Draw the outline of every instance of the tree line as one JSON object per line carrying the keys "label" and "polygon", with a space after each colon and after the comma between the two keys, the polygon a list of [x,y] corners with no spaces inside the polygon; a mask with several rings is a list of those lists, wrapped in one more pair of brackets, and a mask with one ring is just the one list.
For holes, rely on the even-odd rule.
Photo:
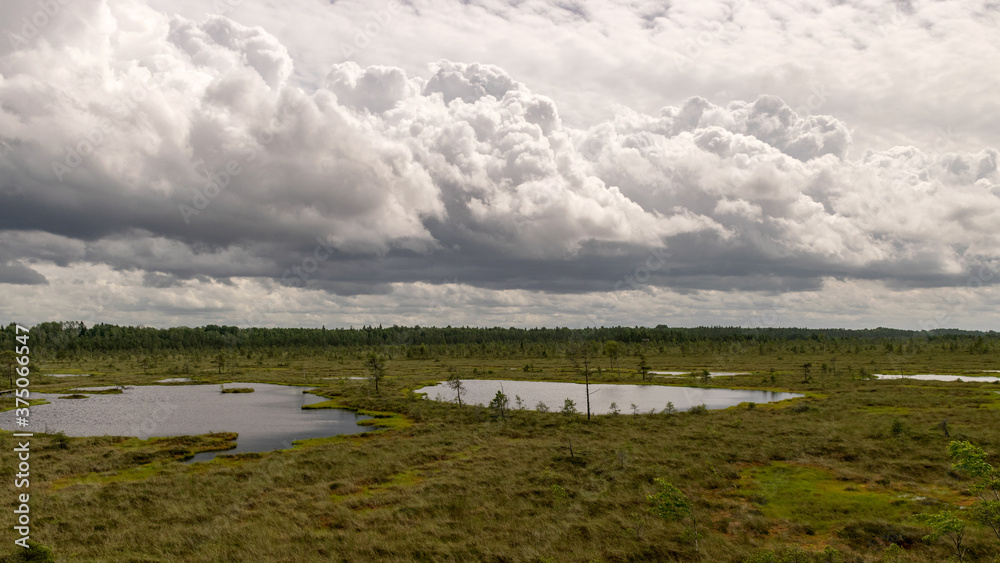
{"label": "tree line", "polygon": [[[530,355],[552,345],[559,349],[587,341],[605,342],[613,341],[628,345],[670,346],[693,351],[716,351],[735,346],[743,349],[756,348],[760,350],[810,348],[905,350],[930,345],[954,352],[991,353],[996,350],[1000,334],[994,331],[971,331],[952,329],[917,331],[883,328],[851,330],[843,329],[710,327],[685,328],[662,325],[651,327],[548,328],[363,326],[356,328],[245,328],[221,325],[161,328],[99,324],[89,327],[81,322],[43,322],[30,328],[32,348],[71,354],[76,352],[109,353],[121,351],[151,353],[236,349],[255,350],[301,348],[372,348],[392,346],[406,347],[411,355],[427,355],[442,347],[461,347],[473,355],[503,350]],[[0,329],[0,350],[14,349],[15,324]]]}

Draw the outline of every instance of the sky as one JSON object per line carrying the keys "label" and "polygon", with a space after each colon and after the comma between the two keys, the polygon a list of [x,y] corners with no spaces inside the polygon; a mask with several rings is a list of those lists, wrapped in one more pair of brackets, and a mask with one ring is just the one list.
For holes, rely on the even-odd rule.
{"label": "sky", "polygon": [[993,0],[725,0],[425,0],[401,1],[305,0],[8,0],[0,17],[0,321],[26,324],[67,320],[162,327],[204,325],[342,327],[366,325],[477,326],[772,326],[996,329],[1000,303],[1000,33],[1000,4]]}

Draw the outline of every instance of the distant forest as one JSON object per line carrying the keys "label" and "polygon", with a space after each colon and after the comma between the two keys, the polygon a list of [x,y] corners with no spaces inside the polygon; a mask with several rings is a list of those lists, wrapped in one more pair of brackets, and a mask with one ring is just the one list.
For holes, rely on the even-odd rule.
{"label": "distant forest", "polygon": [[[681,328],[659,325],[655,327],[547,328],[511,328],[367,326],[347,329],[305,328],[242,328],[231,326],[178,327],[162,329],[139,326],[95,325],[89,328],[81,322],[47,322],[30,327],[31,353],[49,357],[125,352],[151,354],[231,350],[244,352],[279,351],[339,348],[354,349],[390,347],[409,356],[448,351],[446,355],[476,356],[547,355],[581,341],[617,341],[633,349],[640,345],[677,349],[716,349],[733,346],[765,352],[798,348],[851,351],[881,349],[890,352],[913,348],[984,354],[999,351],[1000,333],[951,329],[916,331],[881,328],[857,330],[836,329],[711,327]],[[0,330],[0,350],[12,350],[15,346],[15,325],[11,324]]]}

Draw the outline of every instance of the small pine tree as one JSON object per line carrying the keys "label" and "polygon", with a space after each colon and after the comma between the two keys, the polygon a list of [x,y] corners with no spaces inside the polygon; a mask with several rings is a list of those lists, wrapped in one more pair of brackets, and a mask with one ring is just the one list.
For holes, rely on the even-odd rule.
{"label": "small pine tree", "polygon": [[561,412],[566,415],[574,415],[578,413],[575,402],[568,398],[566,398]]}
{"label": "small pine tree", "polygon": [[375,393],[378,394],[379,390],[379,383],[384,379],[386,362],[385,357],[375,352],[370,352],[367,357],[364,364],[369,373],[369,381],[372,382],[375,388]]}
{"label": "small pine tree", "polygon": [[498,390],[495,396],[490,402],[489,407],[494,413],[494,415],[502,420],[506,418],[507,413],[509,409],[509,400],[505,394],[502,391]]}
{"label": "small pine tree", "polygon": [[461,379],[456,372],[449,376],[447,383],[450,388],[456,392],[456,400],[459,406],[463,405],[462,404],[462,393],[465,389],[465,388]]}
{"label": "small pine tree", "polygon": [[652,505],[649,510],[655,515],[666,521],[676,521],[689,518],[691,527],[694,534],[695,549],[698,550],[698,538],[694,514],[693,505],[686,495],[675,486],[663,479],[657,477],[655,481],[660,488],[655,494],[647,495],[647,499]]}

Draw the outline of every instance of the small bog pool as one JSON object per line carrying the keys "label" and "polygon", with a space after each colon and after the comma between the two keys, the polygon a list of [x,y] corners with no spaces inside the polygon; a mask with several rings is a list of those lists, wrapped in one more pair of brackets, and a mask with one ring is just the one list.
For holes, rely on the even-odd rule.
{"label": "small bog pool", "polygon": [[[796,393],[766,391],[648,385],[604,384],[590,384],[591,412],[595,414],[608,414],[612,412],[610,403],[614,402],[622,413],[631,413],[634,405],[641,412],[648,412],[653,409],[661,411],[669,401],[679,411],[703,404],[710,409],[728,408],[744,402],[769,403],[804,396]],[[487,405],[501,389],[509,399],[511,407],[516,408],[516,397],[520,397],[525,409],[536,410],[537,403],[542,402],[552,411],[561,410],[566,399],[574,400],[577,410],[584,412],[586,407],[586,392],[584,384],[557,382],[498,380],[463,380],[462,403]],[[457,393],[444,382],[436,385],[418,389],[415,393],[425,393],[429,399],[455,402]]]}
{"label": "small bog pool", "polygon": [[928,374],[903,375],[883,374],[872,374],[879,379],[908,379],[928,381],[952,381],[975,382],[996,383],[1000,381],[1000,377],[990,376],[960,375]]}
{"label": "small bog pool", "polygon": [[[372,430],[357,423],[370,418],[344,409],[301,409],[304,405],[325,401],[322,397],[304,393],[303,387],[255,383],[232,383],[226,387],[250,387],[255,391],[247,393],[220,393],[220,385],[168,385],[128,386],[119,394],[92,394],[83,399],[59,400],[64,394],[31,393],[31,398],[47,399],[51,404],[31,406],[30,427],[22,430],[15,426],[15,410],[0,413],[0,428],[5,430],[55,433],[61,431],[70,436],[133,436],[141,438],[195,435],[217,432],[238,432],[236,449],[196,454],[194,461],[209,459],[220,453],[260,452],[290,448],[293,440],[359,433]],[[88,387],[74,389],[73,393],[87,395]]]}

